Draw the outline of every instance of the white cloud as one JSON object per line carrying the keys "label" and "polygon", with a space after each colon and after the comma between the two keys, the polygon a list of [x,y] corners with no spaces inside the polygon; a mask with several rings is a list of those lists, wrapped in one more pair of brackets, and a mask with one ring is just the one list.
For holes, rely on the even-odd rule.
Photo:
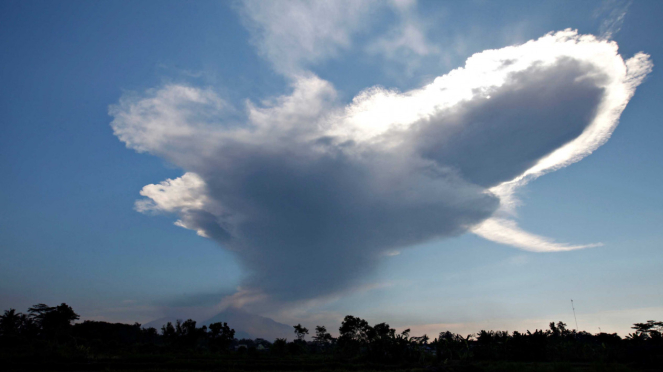
{"label": "white cloud", "polygon": [[566,30],[515,46],[474,54],[463,66],[419,89],[403,92],[375,87],[361,93],[347,106],[338,103],[333,85],[309,73],[293,76],[292,93],[256,104],[248,102],[246,124],[227,123],[225,103],[213,91],[172,85],[146,92],[146,96],[127,96],[110,109],[114,133],[131,148],[160,156],[188,172],[181,178],[145,187],[140,193],[149,200],[136,203],[139,210],[177,213],[179,226],[194,230],[234,251],[250,273],[243,287],[247,294],[263,293],[286,302],[324,296],[362,285],[362,278],[386,255],[425,241],[472,231],[488,239],[532,251],[562,251],[592,246],[563,244],[522,231],[510,219],[518,202],[513,193],[528,181],[582,159],[608,140],[633,92],[653,67],[647,56],[641,53],[625,62],[618,53],[616,43]]}
{"label": "white cloud", "polygon": [[419,62],[419,58],[440,53],[440,49],[429,42],[426,35],[428,28],[428,24],[417,15],[416,8],[417,2],[414,0],[392,0],[390,3],[392,9],[399,19],[398,23],[387,32],[387,34],[370,43],[367,47],[367,51],[372,54],[382,54],[385,58],[405,63],[408,67],[408,71],[411,73]]}
{"label": "white cloud", "polygon": [[305,72],[307,65],[337,56],[340,51],[349,48],[352,43],[352,35],[368,27],[368,16],[373,9],[379,5],[379,1],[365,0],[278,1],[244,0],[240,10],[246,24],[253,36],[253,42],[264,57],[271,61],[278,72],[291,76]]}
{"label": "white cloud", "polygon": [[439,48],[429,42],[426,36],[428,27],[416,11],[416,0],[402,0],[380,1],[374,0],[290,1],[244,0],[239,9],[245,23],[260,54],[272,63],[276,71],[290,77],[296,77],[307,72],[313,65],[338,56],[342,52],[352,48],[354,36],[370,30],[374,24],[373,20],[385,11],[393,13],[399,21],[384,35],[362,47],[371,55],[381,55],[388,59],[397,61],[407,65],[410,72],[416,67],[419,58],[440,53]]}
{"label": "white cloud", "polygon": [[114,123],[122,123],[118,125],[113,125],[114,134],[129,147],[139,152],[151,152],[157,155],[167,156],[173,149],[169,147],[176,144],[180,151],[197,151],[214,145],[218,129],[210,126],[210,122],[224,117],[227,104],[211,90],[178,85],[167,85],[159,89],[150,89],[141,97],[126,95],[121,98],[119,104],[110,106],[109,114],[115,118]]}
{"label": "white cloud", "polygon": [[136,210],[143,213],[152,211],[175,212],[192,209],[203,209],[209,202],[205,197],[205,183],[200,177],[193,173],[187,172],[181,177],[174,180],[168,179],[157,185],[152,184],[144,186],[139,194],[147,198],[136,202]]}
{"label": "white cloud", "polygon": [[602,246],[602,244],[598,243],[582,245],[572,245],[560,243],[556,243],[550,239],[535,235],[519,229],[515,221],[497,218],[490,218],[471,229],[472,232],[484,238],[495,242],[520,248],[527,251],[540,252],[555,252]]}
{"label": "white cloud", "polygon": [[600,36],[605,39],[610,39],[620,31],[629,8],[632,2],[631,0],[604,0],[602,4],[594,13],[594,17],[600,19],[601,23],[599,29]]}

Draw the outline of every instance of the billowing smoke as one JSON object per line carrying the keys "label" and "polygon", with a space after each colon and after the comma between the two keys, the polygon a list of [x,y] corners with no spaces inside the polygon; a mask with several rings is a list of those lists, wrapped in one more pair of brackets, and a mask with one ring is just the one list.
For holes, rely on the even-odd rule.
{"label": "billowing smoke", "polygon": [[257,105],[247,104],[247,121],[239,124],[226,118],[231,109],[213,90],[171,84],[148,92],[140,97],[124,97],[110,109],[114,132],[129,148],[159,156],[187,172],[179,178],[144,187],[135,208],[142,212],[166,212],[180,216],[176,224],[218,242],[222,247],[234,251],[249,274],[243,290],[279,301],[308,299],[335,293],[357,286],[385,254],[425,242],[471,231],[495,241],[537,251],[569,250],[591,245],[566,245],[520,231],[509,217],[513,212],[514,191],[529,180],[581,159],[607,141],[637,86],[652,68],[647,55],[639,54],[625,62],[618,53],[616,43],[566,30],[517,46],[485,51],[469,58],[465,66],[440,77],[423,88],[403,93],[378,87],[367,89],[346,106],[338,103],[333,85],[309,73],[294,78],[292,93]]}

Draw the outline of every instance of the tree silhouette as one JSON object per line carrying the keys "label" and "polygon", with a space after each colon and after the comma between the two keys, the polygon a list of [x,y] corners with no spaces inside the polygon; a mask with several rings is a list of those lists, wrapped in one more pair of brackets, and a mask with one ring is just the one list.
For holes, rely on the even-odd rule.
{"label": "tree silhouette", "polygon": [[171,322],[168,322],[162,326],[161,331],[163,336],[167,339],[173,339],[175,338],[177,334],[175,328]]}
{"label": "tree silhouette", "polygon": [[72,308],[63,302],[62,304],[56,307],[50,307],[44,304],[38,304],[28,309],[30,317],[41,330],[41,334],[45,337],[58,337],[68,333],[71,327],[73,321],[77,320],[81,317],[74,312]]}
{"label": "tree silhouette", "polygon": [[658,339],[662,338],[663,328],[663,322],[658,322],[653,320],[649,320],[644,323],[635,323],[631,328],[636,330],[635,334],[640,337],[647,339],[651,338]]}
{"label": "tree silhouette", "polygon": [[293,326],[294,330],[294,332],[296,335],[298,341],[303,341],[305,336],[309,333],[308,329],[304,327],[301,326],[301,324],[297,324],[296,326]]}
{"label": "tree silhouette", "polygon": [[226,350],[231,344],[234,338],[235,330],[230,328],[227,323],[216,322],[209,325],[209,333],[211,340],[211,344],[215,347],[217,347],[222,350]]}
{"label": "tree silhouette", "polygon": [[[297,339],[289,343],[284,339],[278,339],[273,343],[263,339],[234,339],[235,331],[226,323],[215,323],[200,327],[191,319],[164,324],[159,334],[155,328],[143,329],[139,323],[126,324],[87,320],[81,323],[73,323],[80,317],[65,303],[55,307],[39,304],[29,308],[27,315],[10,308],[0,315],[0,365],[11,370],[49,370],[53,361],[89,364],[91,370],[98,370],[101,365],[92,365],[100,360],[109,363],[108,369],[119,366],[135,369],[137,360],[161,360],[185,367],[190,363],[201,363],[207,368],[237,365],[240,372],[244,362],[264,358],[260,355],[268,350],[272,354],[263,359],[265,364],[281,369],[298,370],[292,363],[303,363],[304,369],[329,363],[340,363],[339,367],[350,370],[363,370],[354,363],[370,363],[377,367],[401,365],[409,369],[436,368],[445,365],[453,367],[445,370],[456,370],[459,365],[500,361],[515,362],[634,363],[656,371],[663,359],[663,322],[651,320],[633,325],[634,332],[624,339],[615,334],[570,331],[563,322],[550,322],[549,329],[521,332],[483,330],[476,334],[465,337],[446,331],[431,342],[427,336],[412,336],[409,329],[398,333],[385,322],[371,326],[366,320],[349,315],[345,317],[339,329],[340,337],[335,341],[324,326],[316,326],[313,341],[305,342],[308,330],[300,324],[293,326]],[[232,346],[239,344],[247,346],[234,352]],[[250,371],[259,368],[262,364],[251,364]],[[19,366],[16,362],[33,364]]]}
{"label": "tree silhouette", "polygon": [[368,341],[368,332],[370,332],[371,328],[368,323],[364,320],[360,318],[349,315],[344,318],[344,319],[339,330],[340,335],[339,338],[339,342],[353,342],[362,343]]}
{"label": "tree silhouette", "polygon": [[272,345],[271,350],[270,348],[271,353],[277,356],[282,356],[286,353],[287,349],[287,340],[283,338],[276,338],[276,339]]}
{"label": "tree silhouette", "polygon": [[333,339],[333,338],[329,332],[328,334],[326,327],[324,326],[316,326],[316,333],[314,337],[313,338],[314,341],[320,344],[325,345],[329,344]]}
{"label": "tree silhouette", "polygon": [[15,309],[11,309],[9,310],[5,310],[4,315],[0,316],[0,335],[7,336],[16,336],[19,334],[21,325],[21,313],[17,313]]}

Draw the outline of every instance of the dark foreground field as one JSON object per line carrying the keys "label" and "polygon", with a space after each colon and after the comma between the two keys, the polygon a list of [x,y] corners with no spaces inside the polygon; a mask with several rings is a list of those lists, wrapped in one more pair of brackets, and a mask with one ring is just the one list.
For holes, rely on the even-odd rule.
{"label": "dark foreground field", "polygon": [[210,357],[174,358],[154,357],[85,361],[45,360],[5,360],[0,369],[10,371],[340,371],[403,371],[440,372],[465,371],[505,372],[509,371],[520,372],[597,372],[601,371],[618,372],[641,371],[662,371],[656,366],[648,366],[635,363],[580,363],[558,362],[499,362],[495,361],[471,362],[452,361],[445,363],[435,363],[424,365],[414,363],[386,364],[356,361],[339,361],[332,358],[303,357],[295,358],[284,358],[262,357],[255,358],[241,357],[230,357],[218,358]]}

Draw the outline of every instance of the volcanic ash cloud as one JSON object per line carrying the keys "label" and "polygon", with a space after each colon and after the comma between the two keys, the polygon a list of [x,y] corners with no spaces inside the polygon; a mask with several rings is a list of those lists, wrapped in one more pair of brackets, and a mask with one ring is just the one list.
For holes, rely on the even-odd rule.
{"label": "volcanic ash cloud", "polygon": [[245,121],[239,124],[227,118],[234,110],[212,90],[173,84],[150,90],[141,96],[125,96],[109,110],[115,135],[130,148],[159,156],[187,172],[179,178],[144,187],[136,207],[137,211],[171,213],[180,217],[176,224],[218,242],[222,247],[234,251],[249,274],[243,290],[280,301],[293,301],[333,294],[358,286],[383,256],[415,244],[472,231],[492,240],[537,252],[583,248],[589,245],[566,245],[519,230],[512,220],[515,190],[529,180],[579,160],[606,142],[617,124],[619,116],[652,65],[647,56],[641,53],[624,62],[615,43],[567,30],[519,45],[475,54],[465,64],[420,89],[404,92],[375,87],[363,91],[347,106],[338,103],[334,86],[310,73],[293,79],[292,93],[255,104],[247,104]]}

